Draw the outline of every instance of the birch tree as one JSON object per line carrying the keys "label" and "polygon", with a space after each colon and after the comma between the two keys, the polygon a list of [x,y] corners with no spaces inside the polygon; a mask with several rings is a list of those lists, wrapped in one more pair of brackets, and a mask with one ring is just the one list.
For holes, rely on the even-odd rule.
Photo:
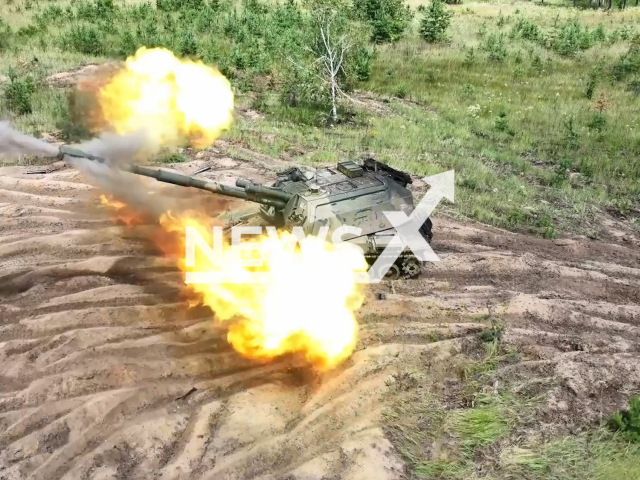
{"label": "birch tree", "polygon": [[321,71],[323,80],[327,83],[330,92],[331,106],[331,117],[332,123],[336,123],[338,116],[337,106],[338,104],[338,99],[341,95],[345,95],[340,84],[340,77],[346,75],[344,67],[346,54],[350,50],[351,45],[346,34],[340,35],[332,34],[331,21],[326,21],[319,26],[319,30],[321,42],[321,50],[314,52],[318,57],[316,61],[322,65]]}

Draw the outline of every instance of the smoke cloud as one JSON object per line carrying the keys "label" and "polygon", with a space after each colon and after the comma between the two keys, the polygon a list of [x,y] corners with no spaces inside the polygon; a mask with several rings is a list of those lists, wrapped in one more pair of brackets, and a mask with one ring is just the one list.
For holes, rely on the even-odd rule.
{"label": "smoke cloud", "polygon": [[58,151],[57,147],[44,141],[17,131],[12,127],[8,121],[0,121],[0,157],[7,158],[14,158],[20,155],[32,155],[42,157],[53,157],[57,155]]}
{"label": "smoke cloud", "polygon": [[122,135],[111,133],[104,133],[99,137],[74,145],[73,146],[83,151],[105,159],[109,165],[121,166],[130,164],[136,162],[147,160],[159,151],[159,146],[154,143],[151,135],[147,132],[142,130],[135,133]]}

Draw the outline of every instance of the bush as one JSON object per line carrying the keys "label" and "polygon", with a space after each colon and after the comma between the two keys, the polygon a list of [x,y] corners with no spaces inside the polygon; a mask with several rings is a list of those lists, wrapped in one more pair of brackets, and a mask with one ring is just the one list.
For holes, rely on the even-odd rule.
{"label": "bush", "polygon": [[64,11],[60,6],[56,5],[47,5],[43,10],[41,14],[39,14],[36,18],[40,19],[41,22],[45,22],[54,21],[61,19],[64,15]]}
{"label": "bush", "polygon": [[640,38],[636,38],[626,53],[622,55],[614,65],[612,75],[617,80],[621,80],[628,75],[640,72]]}
{"label": "bush", "polygon": [[407,87],[403,84],[398,84],[394,89],[393,95],[398,98],[402,99],[406,97],[408,93]]}
{"label": "bush", "polygon": [[169,12],[173,12],[181,10],[198,10],[205,6],[204,0],[156,0],[156,6],[158,10]]}
{"label": "bush", "polygon": [[551,46],[558,54],[569,57],[575,56],[578,51],[587,49],[593,46],[594,41],[592,36],[588,29],[582,27],[578,19],[574,18],[556,28],[555,35],[551,42]]}
{"label": "bush", "polygon": [[372,54],[369,49],[364,46],[362,46],[356,50],[355,50],[351,64],[355,77],[360,81],[365,81],[369,79],[371,75],[371,66]]}
{"label": "bush", "polygon": [[536,42],[540,42],[543,37],[541,29],[535,24],[524,18],[519,18],[510,33],[511,38],[520,37],[532,41]]}
{"label": "bush", "polygon": [[540,56],[536,54],[533,58],[531,63],[531,67],[533,71],[537,74],[541,74],[544,68],[544,66],[542,60]]}
{"label": "bush", "polygon": [[428,42],[431,43],[442,41],[446,39],[446,32],[451,22],[452,12],[446,9],[442,0],[432,0],[431,4],[427,8],[423,10],[423,17],[420,23],[420,34],[423,39]]}
{"label": "bush", "polygon": [[598,65],[592,69],[589,74],[587,81],[587,86],[585,94],[588,99],[592,99],[596,89],[599,82],[600,75],[602,71],[601,65]]}
{"label": "bush", "polygon": [[1,52],[9,48],[10,42],[10,38],[12,34],[11,28],[0,16],[0,52]]}
{"label": "bush", "polygon": [[296,67],[292,65],[282,72],[281,77],[280,99],[283,105],[288,107],[315,106],[321,105],[323,108],[326,104],[326,88],[324,83],[313,73]]}
{"label": "bush", "polygon": [[475,51],[474,47],[470,47],[466,52],[465,57],[462,63],[464,67],[468,67],[474,64],[476,58],[475,57]]}
{"label": "bush", "polygon": [[119,41],[118,52],[119,56],[126,58],[134,54],[137,50],[140,45],[138,43],[135,36],[129,31],[124,32]]}
{"label": "bush", "polygon": [[409,7],[404,4],[404,0],[354,0],[353,4],[353,8],[356,18],[362,19],[369,23],[372,29],[371,40],[376,43],[391,42],[397,41],[409,25],[412,18],[412,14]]}
{"label": "bush", "polygon": [[191,31],[187,31],[180,35],[180,40],[178,48],[178,53],[182,56],[195,56],[198,51],[198,46],[195,37]]}
{"label": "bush", "polygon": [[607,124],[607,118],[605,114],[601,112],[595,112],[592,117],[590,121],[588,122],[587,127],[592,130],[595,130],[600,133],[606,128]]}
{"label": "bush", "polygon": [[177,163],[181,163],[185,162],[189,160],[189,158],[183,154],[179,152],[163,151],[165,152],[160,153],[155,160],[157,163],[170,164]]}
{"label": "bush", "polygon": [[496,62],[504,62],[508,56],[508,52],[505,45],[504,36],[501,32],[500,34],[491,34],[487,36],[485,41],[483,45],[483,49],[487,52],[490,60]]}
{"label": "bush", "polygon": [[32,113],[32,96],[35,91],[35,83],[31,77],[27,77],[23,79],[18,79],[14,72],[9,73],[10,82],[5,86],[4,93],[4,98],[7,108],[11,111],[19,115],[22,115]]}
{"label": "bush", "polygon": [[613,431],[618,432],[629,440],[636,442],[640,442],[640,398],[633,396],[629,400],[629,409],[614,413],[609,420],[609,426]]}
{"label": "bush", "polygon": [[497,131],[501,132],[506,133],[511,136],[515,136],[515,132],[510,126],[505,112],[500,112],[497,117],[495,123],[495,127]]}
{"label": "bush", "polygon": [[606,33],[603,25],[599,24],[598,26],[592,33],[593,40],[598,42],[602,42],[606,40]]}
{"label": "bush", "polygon": [[66,35],[62,37],[62,45],[64,49],[71,50],[84,54],[98,56],[104,53],[105,48],[102,33],[92,26],[81,25],[70,30]]}
{"label": "bush", "polygon": [[94,0],[94,2],[79,2],[77,6],[77,18],[93,21],[103,20],[113,16],[117,7],[115,5],[113,0]]}

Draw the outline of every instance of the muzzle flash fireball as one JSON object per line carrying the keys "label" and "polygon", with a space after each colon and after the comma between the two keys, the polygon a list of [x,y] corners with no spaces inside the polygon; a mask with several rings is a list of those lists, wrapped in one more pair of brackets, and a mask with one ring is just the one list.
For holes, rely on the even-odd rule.
{"label": "muzzle flash fireball", "polygon": [[233,117],[234,98],[230,83],[219,71],[202,63],[177,58],[168,50],[159,48],[153,49],[141,48],[135,55],[127,59],[125,66],[104,86],[100,88],[97,95],[103,121],[120,135],[143,131],[150,136],[150,143],[156,146],[176,146],[187,139],[192,146],[203,147],[211,145],[222,132],[230,127]]}

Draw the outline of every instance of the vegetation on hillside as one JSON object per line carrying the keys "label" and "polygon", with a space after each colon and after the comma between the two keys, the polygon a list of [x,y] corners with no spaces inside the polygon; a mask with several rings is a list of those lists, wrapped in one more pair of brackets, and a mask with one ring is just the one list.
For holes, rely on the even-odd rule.
{"label": "vegetation on hillside", "polygon": [[542,426],[540,410],[546,408],[546,400],[538,388],[526,389],[523,384],[496,373],[527,359],[516,349],[502,342],[503,324],[490,315],[480,319],[488,324],[474,340],[465,338],[460,349],[452,348],[447,361],[430,361],[429,356],[448,355],[439,350],[423,352],[423,364],[392,375],[387,383],[390,406],[385,412],[386,432],[410,467],[414,478],[453,480],[483,479],[494,480],[526,479],[531,480],[572,480],[578,478],[593,480],[640,480],[640,441],[638,434],[640,415],[640,399],[631,396],[629,409],[612,415],[608,430],[604,424],[578,430],[573,434],[564,433],[561,423]]}
{"label": "vegetation on hillside", "polygon": [[[421,176],[452,168],[456,169],[456,204],[448,209],[454,215],[548,237],[570,232],[596,237],[602,234],[601,214],[640,224],[640,137],[638,121],[640,86],[640,11],[634,8],[609,12],[573,8],[573,2],[551,5],[526,3],[492,4],[427,1],[409,6],[401,0],[282,1],[246,0],[160,0],[156,2],[105,0],[9,0],[0,7],[0,52],[3,74],[0,114],[33,134],[58,131],[68,139],[89,133],[82,125],[83,102],[44,80],[53,73],[71,70],[83,64],[127,57],[141,47],[166,46],[177,54],[215,64],[231,80],[241,104],[263,113],[263,120],[239,119],[228,138],[268,155],[291,157],[300,162],[330,161],[371,151],[382,160]],[[345,48],[345,60],[335,74],[339,95],[331,97],[331,81],[322,65],[318,41],[329,10],[333,39]]]}

